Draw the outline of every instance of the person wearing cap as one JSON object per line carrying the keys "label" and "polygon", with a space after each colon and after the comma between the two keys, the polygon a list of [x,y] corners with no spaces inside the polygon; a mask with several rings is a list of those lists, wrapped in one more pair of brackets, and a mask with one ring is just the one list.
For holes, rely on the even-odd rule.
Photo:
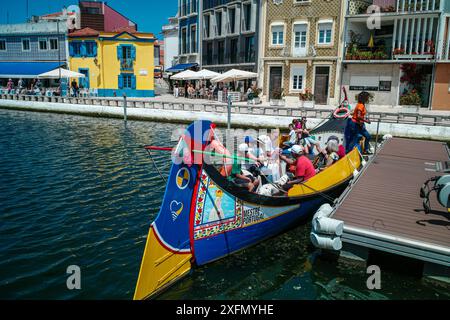
{"label": "person wearing cap", "polygon": [[284,161],[294,169],[295,167],[295,179],[287,183],[288,187],[304,182],[310,179],[315,176],[316,172],[314,167],[311,161],[304,154],[304,148],[299,145],[295,145],[289,149],[294,158],[295,159],[291,159],[281,154],[280,155],[280,159]]}
{"label": "person wearing cap", "polygon": [[243,165],[243,168],[247,170],[252,166],[257,165],[255,166],[260,167],[263,160],[263,155],[257,146],[257,140],[250,136],[246,136],[243,143],[242,143],[238,146],[238,150],[242,155],[242,156],[251,160],[252,161]]}

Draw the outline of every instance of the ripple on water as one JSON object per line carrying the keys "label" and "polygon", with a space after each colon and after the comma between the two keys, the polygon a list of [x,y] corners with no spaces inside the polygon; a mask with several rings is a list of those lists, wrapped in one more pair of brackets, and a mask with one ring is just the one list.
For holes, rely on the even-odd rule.
{"label": "ripple on water", "polygon": [[[150,223],[157,215],[166,187],[142,146],[147,144],[171,146],[171,134],[179,125],[129,121],[126,128],[121,120],[0,110],[0,235],[0,299],[128,299],[132,297]],[[315,258],[308,244],[309,226],[301,226],[285,234],[204,267],[196,268],[193,273],[160,297],[164,298],[211,299],[277,299],[290,298],[299,299],[372,298],[361,284],[366,281],[364,270],[338,267]],[[389,275],[384,294],[389,298],[402,298],[407,291],[410,298],[448,298],[445,292],[407,277]],[[73,264],[80,266],[82,274],[82,291],[66,290],[66,267]],[[155,151],[153,158],[160,171],[167,176],[170,164],[170,155]],[[308,260],[314,260],[314,269],[309,268]]]}

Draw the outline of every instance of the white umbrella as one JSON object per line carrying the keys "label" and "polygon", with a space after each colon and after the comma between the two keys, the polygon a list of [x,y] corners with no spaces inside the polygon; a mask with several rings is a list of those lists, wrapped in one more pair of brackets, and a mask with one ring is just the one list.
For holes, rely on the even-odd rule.
{"label": "white umbrella", "polygon": [[212,82],[234,82],[240,80],[244,80],[248,79],[257,78],[259,74],[255,73],[236,69],[232,69],[220,75],[211,79]]}
{"label": "white umbrella", "polygon": [[195,78],[192,79],[204,80],[207,79],[211,79],[220,75],[222,75],[216,72],[215,72],[205,69],[202,70],[196,73]]}
{"label": "white umbrella", "polygon": [[179,73],[172,76],[171,77],[172,80],[186,80],[195,79],[196,74],[197,73],[191,70],[186,70],[184,71]]}
{"label": "white umbrella", "polygon": [[65,69],[61,68],[58,68],[38,75],[38,78],[45,79],[51,79],[68,78],[84,78],[85,76],[84,74]]}

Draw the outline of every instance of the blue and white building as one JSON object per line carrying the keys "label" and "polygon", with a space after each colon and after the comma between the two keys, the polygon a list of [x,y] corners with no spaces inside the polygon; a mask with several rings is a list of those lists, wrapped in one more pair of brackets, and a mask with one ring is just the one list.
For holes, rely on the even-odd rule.
{"label": "blue and white building", "polygon": [[202,0],[178,0],[178,33],[179,45],[178,56],[176,57],[177,63],[174,67],[165,70],[169,72],[177,72],[197,66],[200,62],[200,54],[201,50],[200,33],[201,28],[199,16],[200,9],[202,4]]}
{"label": "blue and white building", "polygon": [[68,57],[67,26],[65,21],[45,21],[37,20],[20,24],[10,24],[0,25],[0,78],[3,82],[9,78],[16,79],[30,79],[35,78],[40,74],[54,69],[58,67],[67,65]]}

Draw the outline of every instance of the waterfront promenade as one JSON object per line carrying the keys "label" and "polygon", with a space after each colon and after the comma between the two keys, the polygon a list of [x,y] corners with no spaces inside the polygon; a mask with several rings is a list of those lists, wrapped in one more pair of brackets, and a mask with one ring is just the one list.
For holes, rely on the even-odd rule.
{"label": "waterfront promenade", "polygon": [[[212,101],[188,99],[165,95],[149,99],[127,98],[127,118],[131,120],[144,120],[187,123],[201,119],[208,119],[220,125],[227,125],[227,104]],[[374,134],[378,131],[380,135],[387,134],[400,137],[419,138],[438,140],[450,140],[450,112],[424,110],[416,111],[410,111],[399,108],[377,108],[369,106],[369,112],[372,123],[367,126],[370,133]],[[117,97],[108,98],[90,97],[55,97],[1,94],[0,99],[0,108],[34,111],[64,113],[100,117],[124,118],[124,99]],[[311,127],[313,127],[329,117],[334,108],[329,106],[316,106],[312,108],[306,108],[286,106],[272,106],[265,104],[250,105],[245,102],[241,102],[232,104],[231,111],[231,124],[236,127],[271,128],[287,128],[293,117],[307,116]]]}

